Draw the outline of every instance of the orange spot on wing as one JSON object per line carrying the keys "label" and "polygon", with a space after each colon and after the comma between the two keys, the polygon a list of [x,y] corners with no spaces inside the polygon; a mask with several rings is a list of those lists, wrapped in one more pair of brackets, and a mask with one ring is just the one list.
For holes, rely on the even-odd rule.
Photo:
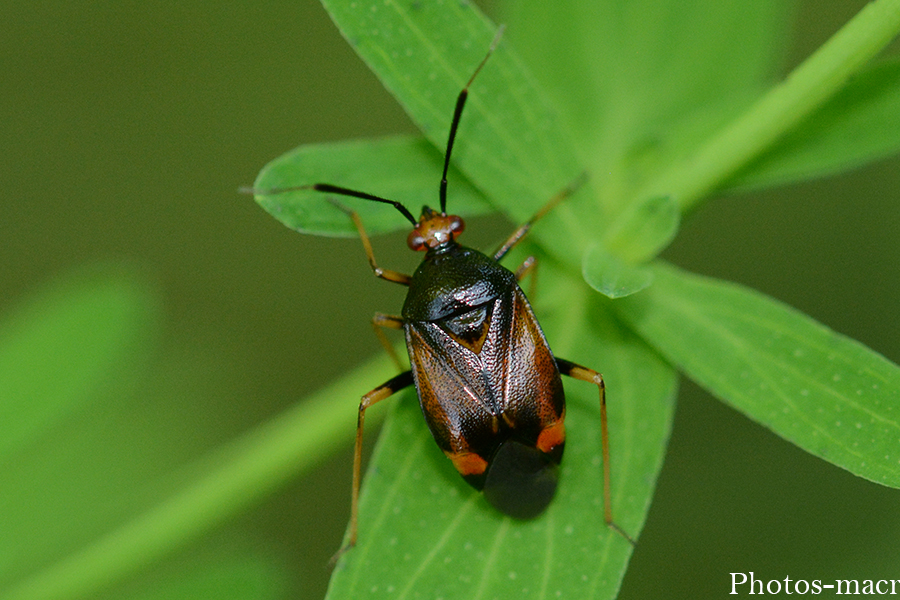
{"label": "orange spot on wing", "polygon": [[565,439],[565,428],[563,419],[560,419],[542,430],[538,437],[536,448],[548,454],[556,447],[564,443]]}
{"label": "orange spot on wing", "polygon": [[472,475],[480,475],[486,471],[488,463],[485,459],[478,455],[470,452],[460,452],[456,453],[446,453],[453,463],[458,472],[463,476]]}

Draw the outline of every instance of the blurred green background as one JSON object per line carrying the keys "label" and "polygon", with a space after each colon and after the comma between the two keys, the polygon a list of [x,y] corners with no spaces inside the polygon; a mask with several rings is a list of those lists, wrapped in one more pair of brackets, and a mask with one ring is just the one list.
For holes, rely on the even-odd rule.
{"label": "blurred green background", "polygon": [[[178,487],[178,470],[192,458],[248,430],[381,349],[368,324],[373,311],[397,312],[404,290],[372,279],[358,243],[300,236],[282,226],[236,190],[252,182],[264,163],[299,144],[415,131],[403,113],[347,45],[316,1],[303,0],[253,3],[149,2],[7,2],[0,4],[0,179],[5,197],[0,227],[0,317],[74,269],[121,273],[147,291],[150,316],[160,321],[150,357],[132,360],[116,386],[48,433],[34,452],[0,463],[12,482],[28,490],[54,514],[33,531],[59,554],[99,535],[104,525]],[[712,598],[727,594],[731,571],[752,572],[764,579],[900,578],[900,496],[808,456],[685,382],[681,393],[671,445],[646,526],[623,586],[622,598]],[[900,256],[900,160],[894,158],[843,176],[751,196],[729,197],[710,203],[688,220],[666,258],[694,271],[741,282],[783,300],[896,361],[900,360],[898,260]],[[328,558],[339,545],[349,512],[352,413],[345,450],[309,476],[288,485],[252,510],[163,562],[151,572],[109,589],[108,598],[139,597],[203,564],[254,564],[272,580],[278,598],[321,598],[329,577]],[[866,3],[860,0],[809,1],[801,3],[787,69],[803,59]],[[380,264],[409,272],[417,261],[398,235],[375,240]],[[495,240],[512,225],[498,217],[470,222],[469,244]],[[72,458],[69,468],[41,468],[63,452]],[[0,502],[0,528],[20,514]],[[66,533],[52,530],[69,512],[76,521]],[[135,482],[147,482],[147,494],[136,492]]]}

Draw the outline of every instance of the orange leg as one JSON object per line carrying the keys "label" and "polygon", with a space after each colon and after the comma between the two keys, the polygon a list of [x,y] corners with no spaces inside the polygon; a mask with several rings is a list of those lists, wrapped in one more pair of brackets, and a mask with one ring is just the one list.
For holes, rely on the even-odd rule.
{"label": "orange leg", "polygon": [[395,271],[380,268],[377,264],[374,256],[374,252],[369,238],[364,228],[362,221],[357,213],[335,200],[331,200],[331,203],[344,212],[350,217],[358,231],[370,266],[373,272],[378,277],[396,283],[409,286],[411,278],[409,275]]}
{"label": "orange leg", "polygon": [[350,535],[348,541],[334,556],[332,562],[336,561],[341,555],[356,545],[358,529],[358,507],[361,476],[362,449],[365,414],[366,409],[380,401],[413,384],[412,371],[405,371],[364,395],[360,401],[354,454],[353,477],[351,501]]}
{"label": "orange leg", "polygon": [[498,261],[504,256],[527,234],[535,223],[561,202],[572,195],[583,185],[587,178],[587,174],[583,173],[578,177],[565,188],[556,194],[527,221],[512,233],[509,237],[494,254],[493,259]]}
{"label": "orange leg", "polygon": [[404,371],[405,368],[399,358],[393,346],[388,339],[383,330],[384,328],[397,329],[402,329],[404,320],[400,317],[381,313],[376,313],[372,319],[373,330],[384,348],[400,371]]}
{"label": "orange leg", "polygon": [[530,276],[529,285],[529,292],[527,295],[530,301],[534,302],[537,284],[537,270],[538,262],[536,256],[528,256],[518,268],[515,272],[515,276],[517,281],[521,282],[526,276]]}
{"label": "orange leg", "polygon": [[593,370],[560,358],[556,358],[557,365],[561,373],[570,377],[597,385],[599,390],[601,414],[601,435],[603,470],[604,518],[607,525],[617,532],[633,545],[637,544],[624,530],[613,521],[611,505],[610,464],[605,384],[601,374]]}

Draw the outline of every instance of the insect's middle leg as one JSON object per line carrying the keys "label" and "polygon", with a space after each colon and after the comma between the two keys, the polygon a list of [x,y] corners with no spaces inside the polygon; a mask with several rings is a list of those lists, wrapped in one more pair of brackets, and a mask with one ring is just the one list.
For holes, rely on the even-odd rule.
{"label": "insect's middle leg", "polygon": [[376,313],[372,319],[373,329],[380,342],[397,367],[399,371],[403,371],[405,368],[394,348],[383,331],[386,328],[401,330],[403,326],[403,319],[398,316],[389,315],[381,313]]}
{"label": "insect's middle leg", "polygon": [[610,466],[610,454],[609,447],[605,384],[601,374],[591,369],[557,357],[556,362],[560,373],[576,379],[597,385],[599,391],[601,415],[601,437],[603,469],[604,519],[608,526],[616,531],[634,546],[636,543],[622,528],[613,521],[611,505]]}
{"label": "insect's middle leg", "polygon": [[528,256],[518,268],[515,272],[516,282],[520,282],[526,277],[530,276],[529,283],[529,290],[527,296],[534,303],[536,288],[537,290],[537,272],[538,262],[536,256]]}
{"label": "insect's middle leg", "polygon": [[500,247],[494,254],[493,259],[498,261],[510,251],[530,230],[535,223],[561,202],[572,195],[584,184],[587,179],[587,173],[582,173],[567,186],[556,194],[527,221],[514,231],[510,236]]}

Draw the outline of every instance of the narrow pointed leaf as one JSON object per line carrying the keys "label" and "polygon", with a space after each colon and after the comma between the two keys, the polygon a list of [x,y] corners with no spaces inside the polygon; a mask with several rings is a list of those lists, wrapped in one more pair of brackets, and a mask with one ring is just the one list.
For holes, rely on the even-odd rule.
{"label": "narrow pointed leaf", "polygon": [[[485,56],[498,28],[472,5],[460,2],[416,2],[412,3],[328,0],[322,2],[349,43],[400,103],[423,133],[440,153],[444,151],[457,96]],[[508,40],[503,37],[471,87],[451,157],[459,169],[499,209],[510,215],[515,222],[522,222],[583,172],[567,133],[518,58]],[[585,219],[577,215],[593,212],[589,184],[547,216],[533,233],[537,238],[556,240],[546,250],[577,268],[577,248],[582,247],[592,228],[597,228],[602,219]],[[454,210],[457,179],[449,181],[448,210]]]}
{"label": "narrow pointed leaf", "polygon": [[603,242],[604,248],[627,263],[635,264],[645,262],[654,257],[672,241],[677,233],[680,223],[680,207],[670,196],[648,198],[629,207],[618,218],[605,234]]}
{"label": "narrow pointed leaf", "polygon": [[[517,43],[527,63],[565,113],[592,171],[612,180],[612,202],[625,177],[634,178],[636,168],[652,171],[672,153],[682,153],[731,117],[740,106],[760,93],[776,73],[791,23],[793,1],[769,0],[739,3],[710,0],[644,0],[625,2],[563,0],[555,3],[509,2],[504,5],[512,39]],[[678,125],[689,121],[690,129]]]}
{"label": "narrow pointed leaf", "polygon": [[756,160],[751,163],[726,185],[727,189],[746,189],[767,187],[841,172],[896,153],[900,150],[900,60],[895,58],[870,67],[851,80],[847,86]]}
{"label": "narrow pointed leaf", "polygon": [[582,275],[587,283],[597,291],[612,299],[621,298],[638,292],[649,286],[653,280],[652,272],[647,268],[627,263],[605,249],[601,243],[595,243],[584,255],[582,266]]}
{"label": "narrow pointed leaf", "polygon": [[740,115],[703,143],[695,152],[655,175],[648,184],[637,192],[639,197],[670,194],[679,202],[683,211],[690,210],[822,106],[895,37],[900,29],[900,0],[874,0],[865,6],[821,47],[792,72],[784,81],[767,92]]}
{"label": "narrow pointed leaf", "polygon": [[662,263],[654,266],[654,285],[643,293],[615,303],[621,314],[636,330],[695,381],[732,406],[807,451],[864,478],[887,486],[900,487],[900,367],[873,351],[829,329],[797,311],[759,293],[737,285],[693,275]]}
{"label": "narrow pointed leaf", "polygon": [[[358,233],[347,215],[329,203],[327,198],[333,198],[357,211],[362,217],[368,233],[375,234],[409,228],[410,224],[393,208],[377,203],[308,190],[298,190],[270,193],[264,191],[318,183],[327,183],[401,202],[415,213],[423,203],[438,206],[438,192],[444,156],[431,144],[419,136],[397,136],[378,140],[360,140],[301,146],[275,159],[263,168],[254,185],[257,201],[269,213],[291,229],[305,233],[329,236],[354,236]],[[463,216],[483,214],[494,209],[454,168],[448,176],[453,182],[453,211]]]}
{"label": "narrow pointed leaf", "polygon": [[680,221],[679,207],[670,196],[648,198],[627,208],[606,232],[602,241],[591,244],[582,259],[582,276],[591,287],[610,298],[620,298],[639,292],[651,284],[653,276],[651,272],[640,264],[652,258],[670,243],[676,234]]}

